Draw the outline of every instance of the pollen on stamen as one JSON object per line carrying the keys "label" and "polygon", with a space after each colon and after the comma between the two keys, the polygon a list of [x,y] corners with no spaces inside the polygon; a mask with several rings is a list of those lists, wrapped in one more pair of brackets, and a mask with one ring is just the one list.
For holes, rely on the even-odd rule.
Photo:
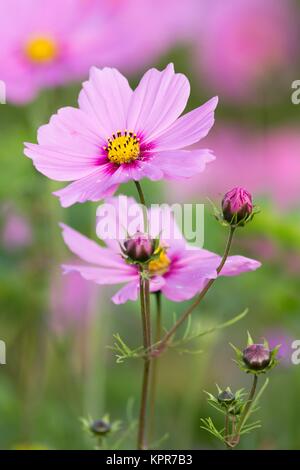
{"label": "pollen on stamen", "polygon": [[118,165],[131,162],[139,158],[140,154],[140,140],[137,135],[130,131],[129,133],[126,129],[123,133],[118,130],[116,134],[114,133],[112,134],[112,138],[108,138],[107,141],[108,145],[102,148],[107,152],[107,156],[110,161]]}
{"label": "pollen on stamen", "polygon": [[168,256],[167,257],[166,249],[162,246],[161,246],[157,249],[157,253],[158,257],[150,262],[148,267],[151,276],[160,275],[162,275],[166,273],[169,269],[170,264],[171,262]]}

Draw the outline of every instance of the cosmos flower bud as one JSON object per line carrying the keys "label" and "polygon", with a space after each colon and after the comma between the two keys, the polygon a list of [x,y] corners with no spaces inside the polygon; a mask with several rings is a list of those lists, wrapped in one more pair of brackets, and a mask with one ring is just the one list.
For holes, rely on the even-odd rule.
{"label": "cosmos flower bud", "polygon": [[243,352],[243,360],[246,365],[250,369],[258,371],[266,368],[270,364],[271,358],[271,351],[267,347],[262,344],[250,344]]}
{"label": "cosmos flower bud", "polygon": [[110,424],[104,420],[100,419],[95,421],[90,425],[90,429],[92,433],[98,436],[103,436],[110,432],[111,428]]}
{"label": "cosmos flower bud", "polygon": [[235,396],[232,392],[228,390],[224,390],[218,394],[217,398],[219,402],[219,403],[224,404],[231,404],[235,400]]}
{"label": "cosmos flower bud", "polygon": [[127,239],[124,243],[124,247],[123,252],[130,260],[141,263],[147,262],[151,257],[153,255],[156,248],[156,241],[150,238],[148,235],[138,231],[134,236]]}
{"label": "cosmos flower bud", "polygon": [[223,219],[232,225],[242,225],[251,215],[253,210],[252,197],[250,193],[241,187],[237,187],[226,193],[223,199],[222,204]]}

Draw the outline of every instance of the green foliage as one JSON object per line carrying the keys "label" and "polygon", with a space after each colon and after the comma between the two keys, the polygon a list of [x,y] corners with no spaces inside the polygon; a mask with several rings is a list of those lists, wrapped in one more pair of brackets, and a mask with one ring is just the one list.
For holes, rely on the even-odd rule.
{"label": "green foliage", "polygon": [[[196,329],[198,330],[192,330],[192,321],[191,316],[188,318],[186,327],[182,338],[171,342],[168,347],[175,350],[181,354],[200,354],[204,351],[200,349],[192,349],[184,348],[183,346],[188,343],[220,330],[230,327],[244,318],[248,313],[248,309],[244,309],[246,310],[227,321],[219,324],[206,330]],[[124,363],[124,360],[142,358],[146,352],[142,346],[132,349],[121,337],[119,333],[117,333],[112,336],[116,340],[112,346],[107,346],[114,354],[116,358],[116,362],[119,364]],[[159,345],[159,343],[154,343],[153,348]]]}
{"label": "green foliage", "polygon": [[191,316],[188,318],[186,327],[185,332],[181,339],[173,342],[168,346],[175,349],[180,352],[184,352],[193,353],[193,351],[186,349],[182,349],[182,346],[188,343],[213,333],[219,330],[222,330],[234,325],[245,317],[248,314],[249,310],[247,307],[244,311],[227,321],[219,324],[206,330],[199,329],[192,331],[192,320]]}
{"label": "green foliage", "polygon": [[[218,398],[222,391],[217,384],[218,396],[215,396],[209,392],[205,392],[209,398],[207,400],[209,405],[220,413],[225,417],[225,426],[219,429],[218,428],[210,417],[206,418],[201,418],[201,428],[208,432],[223,443],[226,447],[234,447],[239,444],[241,436],[249,433],[260,428],[261,426],[261,421],[259,420],[246,424],[252,415],[259,410],[258,403],[270,380],[267,378],[254,400],[249,401],[247,394],[244,389],[237,390],[234,396],[234,400],[230,403],[221,402]],[[231,392],[230,387],[225,390]]]}
{"label": "green foliage", "polygon": [[113,335],[114,340],[115,338],[115,343],[111,346],[107,346],[108,349],[112,350],[115,354],[117,363],[122,363],[127,359],[135,358],[139,358],[143,356],[144,354],[144,350],[142,346],[138,347],[139,348],[132,349],[129,347],[121,337],[119,333]]}

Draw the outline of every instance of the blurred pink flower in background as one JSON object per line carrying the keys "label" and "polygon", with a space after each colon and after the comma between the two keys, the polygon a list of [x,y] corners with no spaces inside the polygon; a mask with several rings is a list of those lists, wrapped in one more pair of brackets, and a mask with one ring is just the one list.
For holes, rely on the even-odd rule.
{"label": "blurred pink flower in background", "polygon": [[66,333],[76,328],[80,329],[87,325],[93,317],[95,312],[95,308],[97,303],[97,293],[99,292],[93,284],[88,282],[76,272],[72,272],[67,276],[63,276],[59,273],[55,274],[52,278],[50,286],[50,325],[54,332],[58,334]]}
{"label": "blurred pink flower in background", "polygon": [[268,342],[271,350],[277,346],[280,345],[278,356],[281,364],[286,366],[291,364],[291,357],[293,350],[291,346],[295,338],[294,338],[284,330],[279,328],[274,328],[276,329],[271,329],[264,332],[263,336]]}
{"label": "blurred pink flower in background", "polygon": [[[265,148],[261,147],[266,153],[267,162],[265,176],[265,182],[267,190],[272,196],[278,207],[285,208],[297,204],[299,207],[300,189],[300,136],[299,127],[287,126],[283,128],[275,128],[271,131],[267,132],[265,138]],[[260,157],[262,160],[262,153]]]}
{"label": "blurred pink flower in background", "polygon": [[285,255],[285,259],[284,257],[286,267],[288,272],[291,276],[299,276],[300,258],[300,254],[299,249],[289,249],[284,253]]}
{"label": "blurred pink flower in background", "polygon": [[283,259],[286,266],[286,255],[283,256],[280,251],[274,240],[269,237],[263,236],[252,236],[247,239],[242,239],[241,246],[245,249],[246,247],[247,253],[255,253],[263,263],[270,263],[278,260],[282,264]]}
{"label": "blurred pink flower in background", "polygon": [[40,127],[38,131],[38,144],[26,144],[25,155],[32,159],[35,167],[43,174],[56,181],[74,181],[70,185],[54,193],[60,200],[62,206],[67,207],[77,202],[98,201],[113,194],[122,183],[147,178],[153,181],[164,179],[186,179],[204,170],[206,165],[215,158],[209,150],[185,148],[197,143],[207,135],[214,123],[214,112],[219,99],[215,96],[201,106],[182,116],[190,94],[190,84],[186,76],[175,72],[173,64],[169,64],[163,71],[153,68],[147,71],[133,92],[127,80],[117,69],[111,68],[98,69],[92,66],[89,81],[85,82],[79,96],[79,109],[71,107],[62,108],[50,120],[49,124]]}
{"label": "blurred pink flower in background", "polygon": [[211,134],[206,138],[207,147],[213,148],[218,158],[214,164],[208,166],[203,177],[200,175],[190,180],[188,185],[181,186],[169,183],[172,192],[171,200],[180,198],[198,200],[202,197],[208,196],[215,200],[220,198],[231,186],[245,186],[255,197],[266,196],[272,199],[279,209],[287,209],[299,205],[300,189],[300,137],[299,130],[295,127],[284,127],[256,130],[235,125],[218,123]]}
{"label": "blurred pink flower in background", "polygon": [[204,2],[199,13],[199,28],[195,30],[195,41],[197,45],[196,57],[201,73],[211,90],[217,90],[221,98],[254,100],[259,85],[268,78],[272,78],[270,87],[275,87],[281,79],[283,82],[288,70],[291,74],[291,68],[298,52],[298,43],[299,13],[295,7],[295,2],[291,0],[210,0]]}
{"label": "blurred pink flower in background", "polygon": [[1,211],[3,216],[3,222],[1,234],[1,239],[2,245],[6,250],[11,251],[18,249],[26,248],[28,246],[32,243],[33,236],[31,227],[28,221],[25,217],[18,213],[16,209],[10,204],[8,204],[3,206]]}
{"label": "blurred pink flower in background", "polygon": [[81,0],[44,0],[0,0],[0,29],[1,33],[0,48],[1,61],[0,68],[0,77],[6,84],[8,100],[17,103],[26,102],[34,98],[38,91],[45,87],[53,87],[86,75],[89,67],[97,56],[96,42],[106,42],[105,34],[106,29],[99,19],[98,25],[93,19],[92,9],[88,3]]}
{"label": "blurred pink flower in background", "polygon": [[145,0],[141,1],[131,0],[25,0],[0,0],[0,79],[6,83],[7,99],[15,103],[25,103],[33,99],[41,89],[53,87],[86,77],[91,66],[116,66],[125,71],[134,71],[148,65],[172,45],[184,37],[190,29],[190,21],[193,16],[191,6],[196,0],[189,0],[185,3],[175,0]]}

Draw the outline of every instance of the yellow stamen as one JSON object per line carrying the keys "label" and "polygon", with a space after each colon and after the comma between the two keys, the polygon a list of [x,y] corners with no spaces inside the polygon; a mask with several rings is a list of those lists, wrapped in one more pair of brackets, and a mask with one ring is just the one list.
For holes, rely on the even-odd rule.
{"label": "yellow stamen", "polygon": [[139,138],[132,132],[128,132],[125,130],[123,136],[120,130],[117,134],[113,134],[111,138],[108,139],[108,146],[103,149],[107,151],[108,158],[112,163],[119,164],[130,163],[138,158],[140,154],[140,149]]}
{"label": "yellow stamen", "polygon": [[37,36],[30,39],[27,43],[25,47],[25,53],[28,58],[33,62],[42,64],[43,63],[48,63],[52,61],[57,57],[58,53],[58,48],[56,42],[52,38],[45,36]]}
{"label": "yellow stamen", "polygon": [[158,257],[158,258],[155,259],[149,262],[149,269],[150,275],[161,275],[165,274],[168,270],[171,262],[166,253],[164,249],[160,247],[158,249],[160,253]]}

